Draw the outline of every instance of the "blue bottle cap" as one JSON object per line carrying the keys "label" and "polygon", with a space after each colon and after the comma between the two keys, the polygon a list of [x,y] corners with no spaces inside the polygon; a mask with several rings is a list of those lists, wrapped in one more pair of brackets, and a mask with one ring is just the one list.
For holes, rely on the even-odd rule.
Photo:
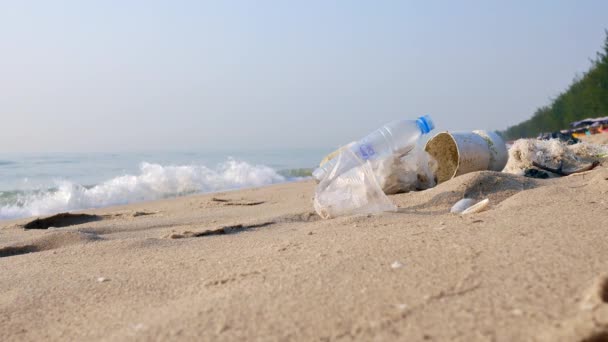
{"label": "blue bottle cap", "polygon": [[427,134],[435,128],[435,126],[432,120],[429,115],[425,115],[420,117],[415,121],[423,134]]}

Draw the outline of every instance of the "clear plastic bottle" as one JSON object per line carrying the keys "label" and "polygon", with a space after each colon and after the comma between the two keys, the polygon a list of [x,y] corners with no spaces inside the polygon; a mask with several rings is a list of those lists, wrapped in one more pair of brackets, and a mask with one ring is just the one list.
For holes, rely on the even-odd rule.
{"label": "clear plastic bottle", "polygon": [[[427,114],[415,120],[400,120],[392,122],[371,133],[362,139],[354,143],[347,147],[358,157],[363,161],[379,159],[392,155],[404,156],[414,148],[421,135],[429,133],[434,128],[434,124],[431,118]],[[336,158],[333,158],[322,165],[313,172],[313,176],[317,181],[321,181],[329,171],[333,169]],[[342,170],[349,169],[348,168],[341,168]],[[352,165],[353,168],[358,165]]]}

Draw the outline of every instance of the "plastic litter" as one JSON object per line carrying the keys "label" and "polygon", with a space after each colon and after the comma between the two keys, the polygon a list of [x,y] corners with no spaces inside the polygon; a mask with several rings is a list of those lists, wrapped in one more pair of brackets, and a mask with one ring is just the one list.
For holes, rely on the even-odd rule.
{"label": "plastic litter", "polygon": [[316,212],[324,219],[334,218],[345,215],[362,214],[370,214],[387,211],[396,211],[396,207],[385,194],[377,181],[369,162],[364,162],[350,149],[346,149],[341,153],[339,153],[332,164],[332,168],[328,170],[324,177],[316,187],[313,205]]}
{"label": "plastic litter", "polygon": [[324,219],[346,215],[375,213],[385,211],[393,211],[397,209],[386,195],[401,192],[428,188],[435,185],[433,167],[433,163],[419,145],[419,138],[434,128],[434,124],[428,115],[414,120],[403,120],[390,123],[375,131],[359,141],[351,143],[326,157],[319,168],[313,172],[313,176],[318,182],[313,202],[316,212]]}
{"label": "plastic litter", "polygon": [[[462,174],[475,171],[488,170],[501,171],[507,163],[508,155],[506,144],[496,133],[483,131],[456,133],[442,132],[430,139],[423,148],[419,138],[434,128],[433,121],[426,115],[415,120],[403,120],[388,124],[359,141],[353,142],[327,156],[318,168],[313,172],[313,176],[319,183],[315,191],[314,208],[321,217],[327,219],[345,215],[364,214],[397,210],[385,194],[427,189]],[[454,205],[451,212],[465,215],[485,210],[489,204],[488,198],[478,203],[471,199],[463,199]]]}
{"label": "plastic litter", "polygon": [[375,176],[385,194],[392,194],[429,189],[436,185],[435,178],[435,174],[437,167],[436,161],[430,157],[430,155],[423,150],[421,145],[417,144],[411,152],[402,157],[394,155],[380,160],[369,161]]}
{"label": "plastic litter", "polygon": [[[330,170],[334,169],[334,165],[336,158],[331,157],[349,150],[358,157],[362,161],[385,159],[391,157],[402,157],[406,155],[416,147],[419,137],[430,132],[434,127],[434,123],[428,115],[420,117],[416,120],[401,120],[392,122],[371,133],[359,141],[350,144],[334,152],[325,158],[326,162],[321,164],[313,173],[313,177],[318,181],[322,180]],[[350,167],[345,164],[340,170],[347,171]],[[357,167],[359,163],[353,163],[351,167]]]}

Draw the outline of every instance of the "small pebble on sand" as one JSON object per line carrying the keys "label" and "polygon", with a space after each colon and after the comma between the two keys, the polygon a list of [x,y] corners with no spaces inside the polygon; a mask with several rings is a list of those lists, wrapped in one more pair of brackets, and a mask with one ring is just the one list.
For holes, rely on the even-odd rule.
{"label": "small pebble on sand", "polygon": [[398,269],[403,267],[404,266],[401,262],[397,261],[395,261],[391,264],[391,268],[394,269]]}
{"label": "small pebble on sand", "polygon": [[396,308],[401,311],[405,311],[408,307],[407,304],[396,304]]}
{"label": "small pebble on sand", "polygon": [[106,282],[110,281],[109,280],[108,278],[102,277],[98,277],[97,280],[97,282],[101,283]]}

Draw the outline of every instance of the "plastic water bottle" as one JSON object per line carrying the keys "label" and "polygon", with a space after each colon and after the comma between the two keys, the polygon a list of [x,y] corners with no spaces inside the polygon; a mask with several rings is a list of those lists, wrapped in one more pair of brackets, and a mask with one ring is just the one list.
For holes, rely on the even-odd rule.
{"label": "plastic water bottle", "polygon": [[[362,139],[347,147],[362,161],[379,159],[393,155],[403,156],[407,154],[415,147],[417,142],[421,135],[429,133],[434,128],[434,124],[431,118],[427,114],[415,120],[400,120],[392,122],[373,132]],[[313,176],[317,181],[321,181],[327,173],[332,170],[337,159],[337,157],[328,161],[322,165],[313,172]],[[347,167],[342,169],[345,170],[350,169]],[[353,168],[358,165],[352,165]]]}

